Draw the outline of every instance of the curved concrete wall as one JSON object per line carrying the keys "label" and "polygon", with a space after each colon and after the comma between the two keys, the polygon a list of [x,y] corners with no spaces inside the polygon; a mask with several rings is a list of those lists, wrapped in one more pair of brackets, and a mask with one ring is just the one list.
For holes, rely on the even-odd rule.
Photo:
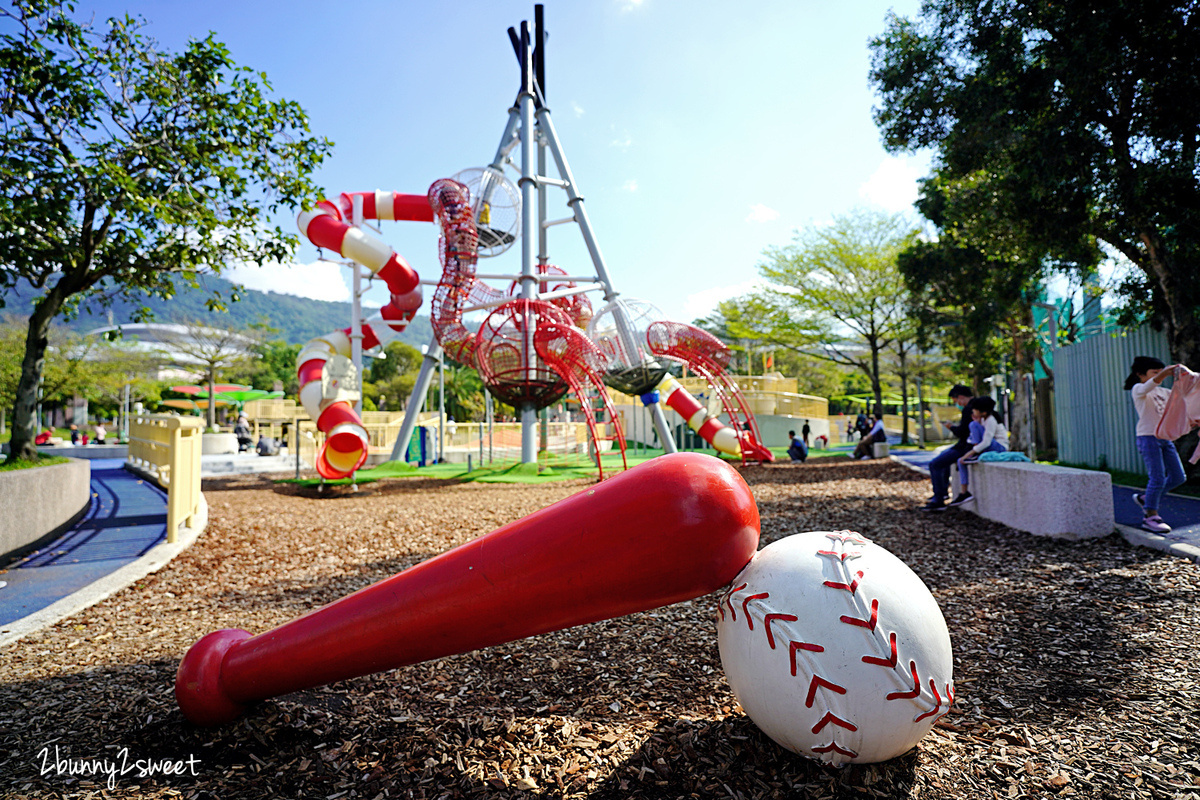
{"label": "curved concrete wall", "polygon": [[58,532],[86,508],[90,497],[90,463],[84,460],[72,460],[66,463],[4,472],[0,472],[0,555],[0,564],[9,553],[19,551],[49,534]]}

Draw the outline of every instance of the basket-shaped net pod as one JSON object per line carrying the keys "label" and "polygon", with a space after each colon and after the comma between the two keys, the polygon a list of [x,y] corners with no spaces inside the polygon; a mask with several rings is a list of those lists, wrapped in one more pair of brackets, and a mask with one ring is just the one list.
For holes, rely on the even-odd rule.
{"label": "basket-shaped net pod", "polygon": [[454,180],[466,186],[469,192],[479,239],[478,255],[485,258],[498,255],[509,249],[519,236],[521,217],[521,201],[520,194],[515,185],[498,170],[492,167],[467,168],[453,176]]}
{"label": "basket-shaped net pod", "polygon": [[561,399],[569,389],[566,381],[537,354],[534,343],[539,321],[544,320],[570,326],[570,321],[562,311],[546,302],[520,299],[505,304],[493,310],[485,320],[476,337],[476,364],[484,383],[492,394],[504,402],[517,407],[530,404],[539,410]]}
{"label": "basket-shaped net pod", "polygon": [[667,364],[652,353],[648,345],[647,331],[650,326],[664,319],[662,312],[650,303],[639,300],[621,298],[609,303],[593,316],[587,327],[587,335],[606,358],[603,380],[608,386],[630,395],[639,396],[654,389],[667,374]]}

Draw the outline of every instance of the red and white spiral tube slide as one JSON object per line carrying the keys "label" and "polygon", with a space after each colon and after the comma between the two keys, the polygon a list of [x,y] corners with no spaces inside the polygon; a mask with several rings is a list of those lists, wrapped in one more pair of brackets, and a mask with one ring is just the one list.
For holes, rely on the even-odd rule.
{"label": "red and white spiral tube slide", "polygon": [[683,417],[689,427],[718,451],[732,456],[763,460],[773,460],[772,454],[763,446],[726,425],[713,415],[673,377],[667,376],[659,385],[657,390],[665,403]]}
{"label": "red and white spiral tube slide", "polygon": [[[313,210],[300,213],[297,219],[299,229],[314,245],[331,250],[364,266],[385,282],[391,295],[389,302],[362,325],[362,348],[370,349],[393,339],[408,325],[422,301],[418,275],[399,254],[383,242],[353,225],[355,198],[360,198],[362,219],[389,220],[434,221],[433,211],[426,196],[377,191],[341,194],[336,200],[325,199]],[[315,464],[319,474],[328,479],[345,478],[361,467],[367,458],[369,438],[360,418],[348,401],[328,401],[323,398],[322,377],[326,362],[335,355],[351,356],[351,330],[347,328],[313,339],[303,347],[297,359],[301,404],[326,437]]]}

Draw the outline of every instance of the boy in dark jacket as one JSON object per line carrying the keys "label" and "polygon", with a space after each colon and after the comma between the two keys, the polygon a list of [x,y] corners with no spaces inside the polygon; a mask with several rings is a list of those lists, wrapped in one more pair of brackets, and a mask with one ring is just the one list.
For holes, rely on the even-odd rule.
{"label": "boy in dark jacket", "polygon": [[962,409],[960,421],[957,425],[943,423],[957,438],[956,443],[938,454],[929,464],[933,495],[920,511],[940,511],[946,508],[946,499],[949,491],[950,471],[957,461],[969,448],[967,441],[971,420],[971,402],[973,395],[970,389],[961,384],[953,386],[949,393],[950,400]]}

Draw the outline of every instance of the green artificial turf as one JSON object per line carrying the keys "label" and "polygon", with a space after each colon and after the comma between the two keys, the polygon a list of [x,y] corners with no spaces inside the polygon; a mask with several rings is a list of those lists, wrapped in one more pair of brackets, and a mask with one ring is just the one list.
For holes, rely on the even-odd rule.
{"label": "green artificial turf", "polygon": [[[596,480],[599,476],[596,466],[584,455],[561,455],[540,453],[538,464],[524,464],[513,461],[498,461],[481,465],[472,460],[471,470],[466,463],[450,462],[419,467],[405,462],[386,462],[376,467],[358,470],[353,483],[363,484],[386,478],[417,477],[465,482],[533,484],[582,479]],[[637,447],[626,451],[625,465],[630,468],[663,455],[663,449]],[[345,479],[326,481],[315,479],[282,479],[275,482],[311,487],[322,485],[349,485],[352,481]],[[609,452],[601,457],[606,478],[624,469],[620,454]],[[809,458],[817,458],[849,455],[850,449],[842,448],[823,450],[810,449]],[[733,464],[741,463],[739,459],[707,449],[692,451],[719,457]],[[772,448],[777,463],[788,463],[786,448]]]}

